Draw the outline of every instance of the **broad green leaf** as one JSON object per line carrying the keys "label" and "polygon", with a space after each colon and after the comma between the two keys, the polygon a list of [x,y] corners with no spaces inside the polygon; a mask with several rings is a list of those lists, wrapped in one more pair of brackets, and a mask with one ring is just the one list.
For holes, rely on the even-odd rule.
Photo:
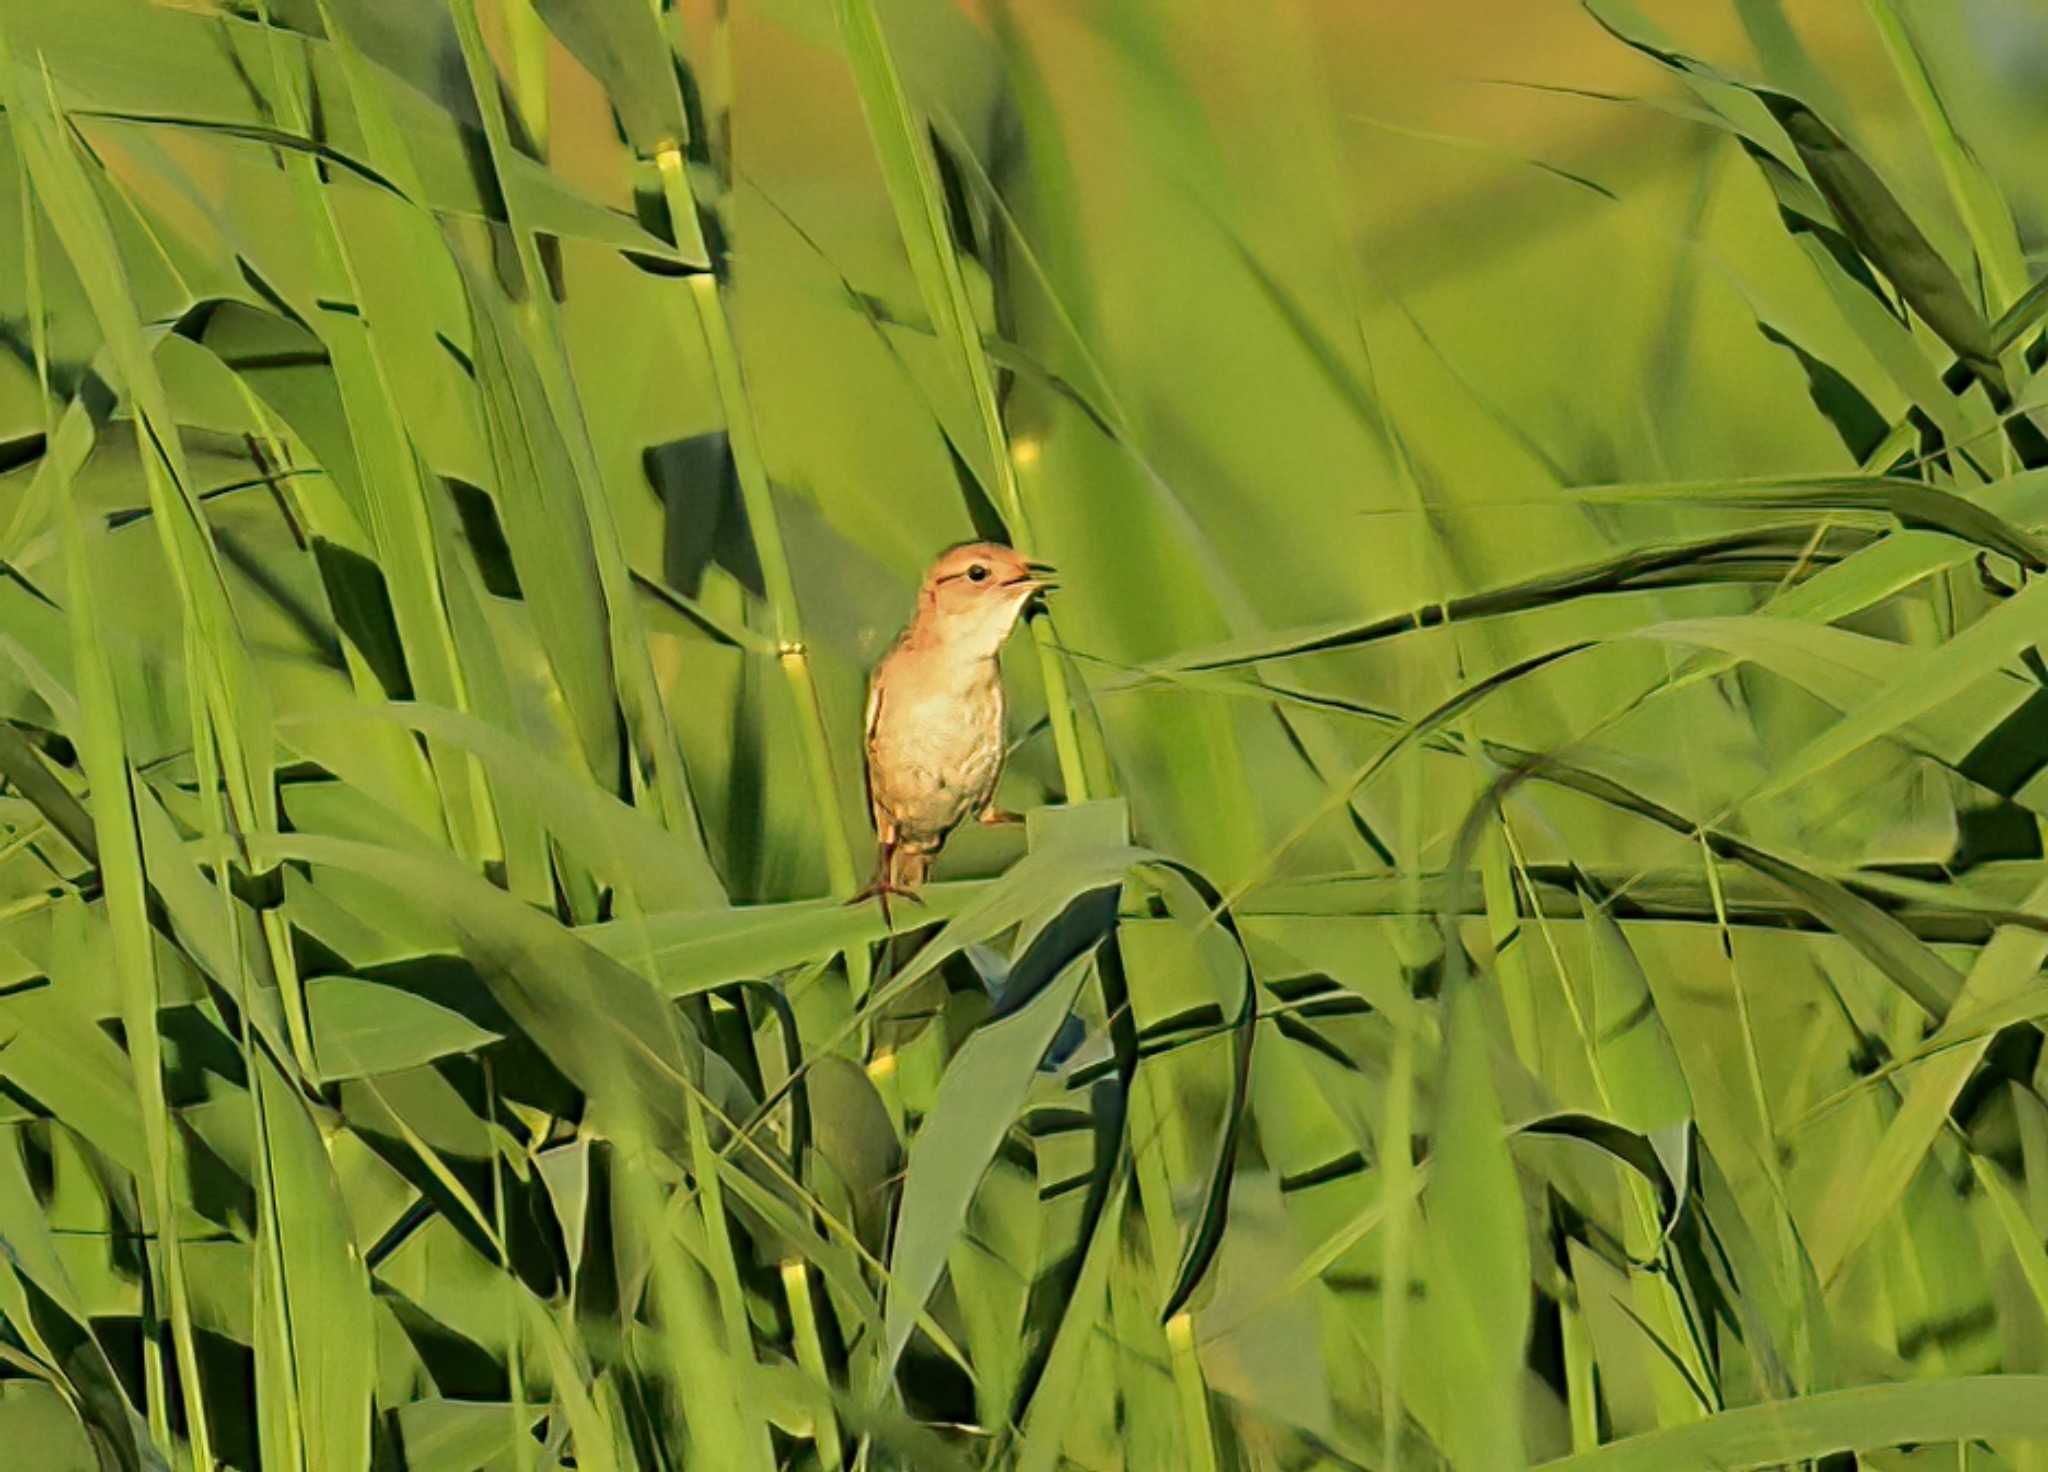
{"label": "broad green leaf", "polygon": [[974,1191],[1015,1116],[1040,1060],[1071,1008],[1087,972],[1086,958],[1114,923],[1115,889],[1084,895],[1066,912],[1073,924],[1055,923],[1017,964],[1011,976],[1019,1000],[1006,993],[1003,1013],[977,1030],[951,1061],[925,1125],[911,1140],[897,1235],[890,1261],[892,1278],[882,1370],[892,1370],[932,1289],[936,1286]]}
{"label": "broad green leaf", "polygon": [[[651,957],[656,985],[669,996],[679,996],[745,977],[770,976],[810,960],[884,939],[891,933],[876,904],[850,906],[840,900],[804,900],[712,910],[664,911],[631,921],[610,921],[577,931],[590,946],[628,966],[638,967]],[[924,907],[910,911],[921,918],[951,921],[989,894],[988,881],[933,884],[923,892]]]}
{"label": "broad green leaf", "polygon": [[865,1071],[843,1056],[827,1054],[811,1061],[806,1083],[815,1150],[829,1162],[851,1196],[853,1223],[864,1243],[877,1250],[885,1235],[889,1198],[886,1191],[901,1167],[902,1151],[885,1105]]}
{"label": "broad green leaf", "polygon": [[446,1008],[397,987],[341,976],[310,979],[306,988],[308,1011],[323,1082],[401,1071],[446,1055],[473,1051],[498,1040],[499,1035]]}
{"label": "broad green leaf", "polygon": [[700,846],[686,842],[572,770],[552,762],[526,742],[471,715],[424,704],[400,701],[383,707],[360,702],[306,711],[279,721],[284,733],[305,725],[341,726],[375,722],[401,726],[476,755],[504,792],[520,794],[520,803],[589,863],[629,884],[640,904],[654,911],[718,901],[724,893]]}
{"label": "broad green leaf", "polygon": [[529,1434],[530,1427],[522,1424],[537,1419],[535,1408],[496,1403],[431,1399],[412,1402],[398,1408],[396,1436],[406,1468],[437,1472],[474,1472],[511,1454],[518,1440]]}
{"label": "broad green leaf", "polygon": [[651,1122],[674,1142],[683,1138],[682,1094],[701,1077],[695,1057],[686,1050],[675,1020],[645,980],[602,955],[544,916],[453,863],[358,842],[307,835],[289,835],[263,841],[268,854],[276,859],[337,866],[404,890],[441,911],[496,1000],[567,1075],[603,1107],[607,1127],[633,1134]]}
{"label": "broad green leaf", "polygon": [[0,1385],[0,1439],[24,1452],[32,1448],[39,1467],[52,1472],[101,1472],[102,1462],[75,1414],[53,1387],[33,1380],[13,1379]]}

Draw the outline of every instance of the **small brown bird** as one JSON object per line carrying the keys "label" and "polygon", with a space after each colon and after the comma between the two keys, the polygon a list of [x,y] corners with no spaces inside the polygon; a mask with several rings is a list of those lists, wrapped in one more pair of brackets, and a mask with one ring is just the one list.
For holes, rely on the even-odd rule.
{"label": "small brown bird", "polygon": [[997,654],[1031,599],[1053,587],[1053,569],[995,543],[968,543],[949,548],[927,570],[919,592],[916,613],[872,673],[866,709],[865,748],[868,796],[879,848],[875,878],[854,900],[879,897],[886,918],[889,894],[915,899],[936,855],[953,829],[971,815],[988,824],[1017,821],[993,805],[1005,753],[1005,703]]}

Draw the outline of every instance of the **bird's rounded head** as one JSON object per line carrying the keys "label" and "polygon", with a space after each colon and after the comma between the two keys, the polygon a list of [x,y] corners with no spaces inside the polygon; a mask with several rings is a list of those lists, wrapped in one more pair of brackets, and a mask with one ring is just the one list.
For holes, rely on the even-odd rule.
{"label": "bird's rounded head", "polygon": [[977,657],[993,656],[1030,600],[1055,586],[1053,569],[1047,564],[1028,559],[1010,547],[988,542],[972,542],[949,547],[928,567],[920,587],[918,621],[925,638]]}

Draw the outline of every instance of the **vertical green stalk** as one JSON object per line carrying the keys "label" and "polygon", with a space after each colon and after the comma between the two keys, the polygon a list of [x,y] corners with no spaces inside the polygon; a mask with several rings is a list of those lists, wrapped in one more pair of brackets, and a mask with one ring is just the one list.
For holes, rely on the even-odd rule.
{"label": "vertical green stalk", "polygon": [[686,1092],[686,1110],[697,1206],[704,1228],[706,1268],[714,1284],[727,1357],[733,1363],[750,1367],[756,1362],[753,1341],[723,1200],[718,1158],[712,1147],[700,1097],[693,1087]]}
{"label": "vertical green stalk", "polygon": [[[710,128],[710,152],[720,162],[728,189],[734,176],[736,81],[731,0],[713,0],[711,56],[707,71],[707,94],[718,101]],[[659,12],[660,0],[651,0]]]}
{"label": "vertical green stalk", "polygon": [[[111,928],[125,1038],[138,1098],[147,1160],[145,1229],[154,1228],[155,1250],[147,1252],[157,1307],[145,1324],[148,1369],[156,1369],[157,1313],[167,1313],[193,1464],[202,1469],[214,1464],[197,1358],[180,1235],[179,1199],[172,1186],[182,1152],[176,1147],[163,1075],[163,1052],[158,1019],[161,997],[154,942],[146,916],[146,883],[135,802],[136,776],[127,753],[118,688],[99,627],[90,553],[77,504],[67,495],[62,525],[69,584],[68,597],[82,724],[77,734],[89,781],[88,806],[99,845],[100,869]],[[160,1376],[150,1374],[148,1399],[152,1429],[168,1450],[171,1445]]]}
{"label": "vertical green stalk", "polygon": [[[1660,1360],[1651,1363],[1661,1425],[1673,1425],[1695,1420],[1713,1408],[1701,1404],[1687,1383],[1709,1386],[1708,1357],[1671,1272],[1630,1271],[1629,1282],[1643,1323],[1660,1337],[1684,1371],[1681,1375]],[[1580,1041],[1601,1112],[1612,1118],[1616,1112],[1614,1093],[1600,1054],[1599,1016],[1589,1018],[1558,941],[1539,906],[1534,915]],[[1617,1165],[1614,1170],[1628,1214],[1624,1221],[1626,1247],[1639,1262],[1660,1255],[1668,1267],[1671,1249],[1664,1241],[1660,1207],[1648,1183],[1634,1171]],[[1527,893],[1536,893],[1525,858],[1511,825],[1502,823],[1509,858]]]}
{"label": "vertical green stalk", "polygon": [[[851,895],[858,884],[848,833],[832,767],[827,727],[802,633],[798,603],[738,355],[717,281],[709,274],[691,277],[692,296],[723,408],[730,449],[773,620],[778,662],[788,682],[798,711],[798,726],[816,807],[824,826],[826,868],[835,895]],[[669,148],[660,154],[660,167],[672,218],[695,217],[679,148]]]}
{"label": "vertical green stalk", "polygon": [[[1407,1312],[1418,1186],[1412,1148],[1416,1050],[1413,1028],[1402,1019],[1392,1019],[1390,1052],[1383,1094],[1382,1132],[1378,1151],[1382,1201],[1387,1204],[1381,1256],[1381,1323],[1380,1376],[1384,1465],[1398,1468],[1405,1413],[1403,1382],[1407,1336]],[[1404,982],[1410,970],[1403,965]]]}
{"label": "vertical green stalk", "polygon": [[[294,1346],[270,1108],[261,1081],[270,1066],[253,1039],[250,995],[252,981],[237,930],[236,905],[222,856],[213,867],[233,969],[231,994],[237,1005],[237,1041],[245,1072],[255,1135],[256,1239],[252,1256],[251,1304],[259,1444],[266,1459],[288,1468],[306,1467],[305,1414],[299,1393],[300,1373]],[[214,837],[224,833],[223,810],[217,791],[217,763],[206,728],[196,731],[195,754]]]}
{"label": "vertical green stalk", "polygon": [[1728,919],[1724,889],[1720,878],[1718,861],[1702,832],[1697,836],[1723,952],[1728,963],[1731,988],[1742,1032],[1747,1081],[1764,1135],[1758,1150],[1763,1168],[1781,1210],[1789,1213],[1788,1197],[1778,1158],[1779,1135],[1768,1097],[1748,992],[1735,953],[1733,932]]}
{"label": "vertical green stalk", "polygon": [[[507,1377],[509,1386],[515,1472],[534,1472],[534,1442],[527,1432],[531,1425],[524,1359],[524,1335],[519,1281],[510,1271],[509,1240],[503,1173],[504,1165],[494,1150],[485,1160],[490,1172],[492,1239],[501,1267],[512,1280],[503,1287],[507,1338]],[[490,1054],[481,1056],[486,1120],[494,1135],[500,1127],[497,1110],[500,1099]]]}
{"label": "vertical green stalk", "polygon": [[821,1472],[838,1472],[844,1464],[844,1452],[831,1395],[831,1373],[827,1364],[809,1280],[809,1267],[802,1257],[791,1257],[783,1262],[781,1272],[785,1295],[790,1307],[797,1364],[817,1386],[819,1403],[812,1428]]}
{"label": "vertical green stalk", "polygon": [[[1019,551],[1032,551],[1033,534],[1020,491],[989,363],[949,227],[935,160],[902,85],[872,0],[839,0],[839,14],[853,73],[899,227],[923,300],[941,342],[952,349],[958,369],[964,373],[987,442],[995,502]],[[1067,671],[1048,616],[1036,615],[1029,622],[1039,657],[1050,722],[1068,802],[1087,801],[1091,793]]]}
{"label": "vertical green stalk", "polygon": [[[154,1289],[150,1299],[167,1307],[193,1465],[208,1470],[214,1462],[193,1333],[172,1173],[183,1152],[174,1151],[159,1032],[160,982],[146,911],[146,881],[134,793],[136,777],[128,756],[117,687],[97,623],[97,608],[82,518],[64,458],[52,455],[68,583],[67,603],[79,689],[81,750],[90,784],[87,795],[113,943],[127,1049],[138,1095],[148,1164],[149,1205],[144,1228],[154,1227],[155,1251],[144,1250]],[[16,156],[24,243],[25,298],[47,442],[54,445],[58,429],[49,377],[49,349],[38,245],[38,214],[25,150]],[[146,1398],[151,1430],[167,1452],[172,1446],[153,1311],[145,1325]],[[0,30],[0,66],[13,73],[12,55]],[[14,73],[0,95],[26,92]]]}
{"label": "vertical green stalk", "polygon": [[[826,868],[833,894],[851,895],[859,883],[831,758],[829,732],[802,631],[800,610],[739,353],[726,308],[724,284],[717,273],[691,277],[691,295],[719,397],[735,471],[772,618],[778,660],[797,708],[797,724],[816,809],[824,826]],[[671,224],[679,247],[706,253],[682,148],[687,139],[677,139],[658,153],[657,162]],[[729,90],[723,100],[728,130],[722,142],[730,169],[736,129]],[[848,954],[859,992],[865,990],[865,959]],[[720,6],[718,30],[721,48],[729,45],[729,18]],[[731,84],[730,56],[721,54],[720,69]]]}
{"label": "vertical green stalk", "polygon": [[1576,1283],[1571,1283],[1571,1297],[1559,1300],[1560,1332],[1565,1368],[1572,1451],[1576,1454],[1590,1453],[1599,1443],[1599,1411],[1594,1346],[1582,1303],[1578,1300]]}
{"label": "vertical green stalk", "polygon": [[[1388,1203],[1381,1276],[1383,1454],[1390,1467],[1397,1467],[1406,1415],[1405,1373],[1408,1344],[1409,1284],[1418,1259],[1427,1265],[1431,1243],[1415,1239],[1416,1224],[1430,1225],[1421,1210],[1413,1144],[1417,1064],[1416,1028],[1404,1020],[1395,1019],[1385,1092],[1379,1157],[1383,1201]],[[1428,913],[1423,887],[1427,785],[1422,746],[1410,742],[1399,752],[1400,832],[1395,848],[1407,924],[1393,932],[1406,991],[1427,961],[1431,933],[1421,919]],[[1370,340],[1354,299],[1352,309],[1368,395],[1395,480],[1411,505],[1412,564],[1425,570],[1425,585],[1441,596],[1451,582],[1442,547],[1432,541],[1433,508],[1414,470],[1405,439],[1380,395]],[[1408,664],[1400,675],[1405,708],[1428,708],[1424,674]],[[1452,643],[1453,668],[1462,665],[1446,611],[1443,631],[1430,644]],[[1430,1294],[1443,1291],[1433,1279],[1426,1285]],[[1441,1116],[1443,1100],[1437,1099],[1433,1118]]]}
{"label": "vertical green stalk", "polygon": [[1082,1266],[1048,1352],[1043,1372],[1026,1411],[1023,1425],[1016,1441],[1015,1472],[1055,1472],[1060,1460],[1068,1420],[1080,1395],[1086,1359],[1105,1312],[1109,1275],[1116,1264],[1129,1180],[1123,1156],[1114,1165],[1114,1183],[1083,1251]]}
{"label": "vertical green stalk", "polygon": [[[765,1420],[748,1402],[734,1355],[723,1352],[718,1310],[706,1298],[698,1262],[682,1239],[681,1223],[674,1221],[653,1163],[644,1158],[646,1137],[636,1129],[631,1147],[621,1147],[612,1177],[615,1220],[626,1230],[643,1237],[647,1255],[644,1288],[660,1331],[657,1338],[674,1419],[685,1439],[681,1465],[729,1468],[764,1468],[774,1465]],[[620,1309],[630,1327],[635,1305],[629,1301]]]}

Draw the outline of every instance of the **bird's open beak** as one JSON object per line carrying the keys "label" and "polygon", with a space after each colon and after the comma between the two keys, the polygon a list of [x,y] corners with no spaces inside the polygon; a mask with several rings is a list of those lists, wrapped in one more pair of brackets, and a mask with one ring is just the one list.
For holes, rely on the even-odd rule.
{"label": "bird's open beak", "polygon": [[1050,564],[1037,561],[1026,561],[1027,575],[1014,581],[1029,584],[1035,593],[1041,594],[1056,590],[1058,586],[1058,571]]}

